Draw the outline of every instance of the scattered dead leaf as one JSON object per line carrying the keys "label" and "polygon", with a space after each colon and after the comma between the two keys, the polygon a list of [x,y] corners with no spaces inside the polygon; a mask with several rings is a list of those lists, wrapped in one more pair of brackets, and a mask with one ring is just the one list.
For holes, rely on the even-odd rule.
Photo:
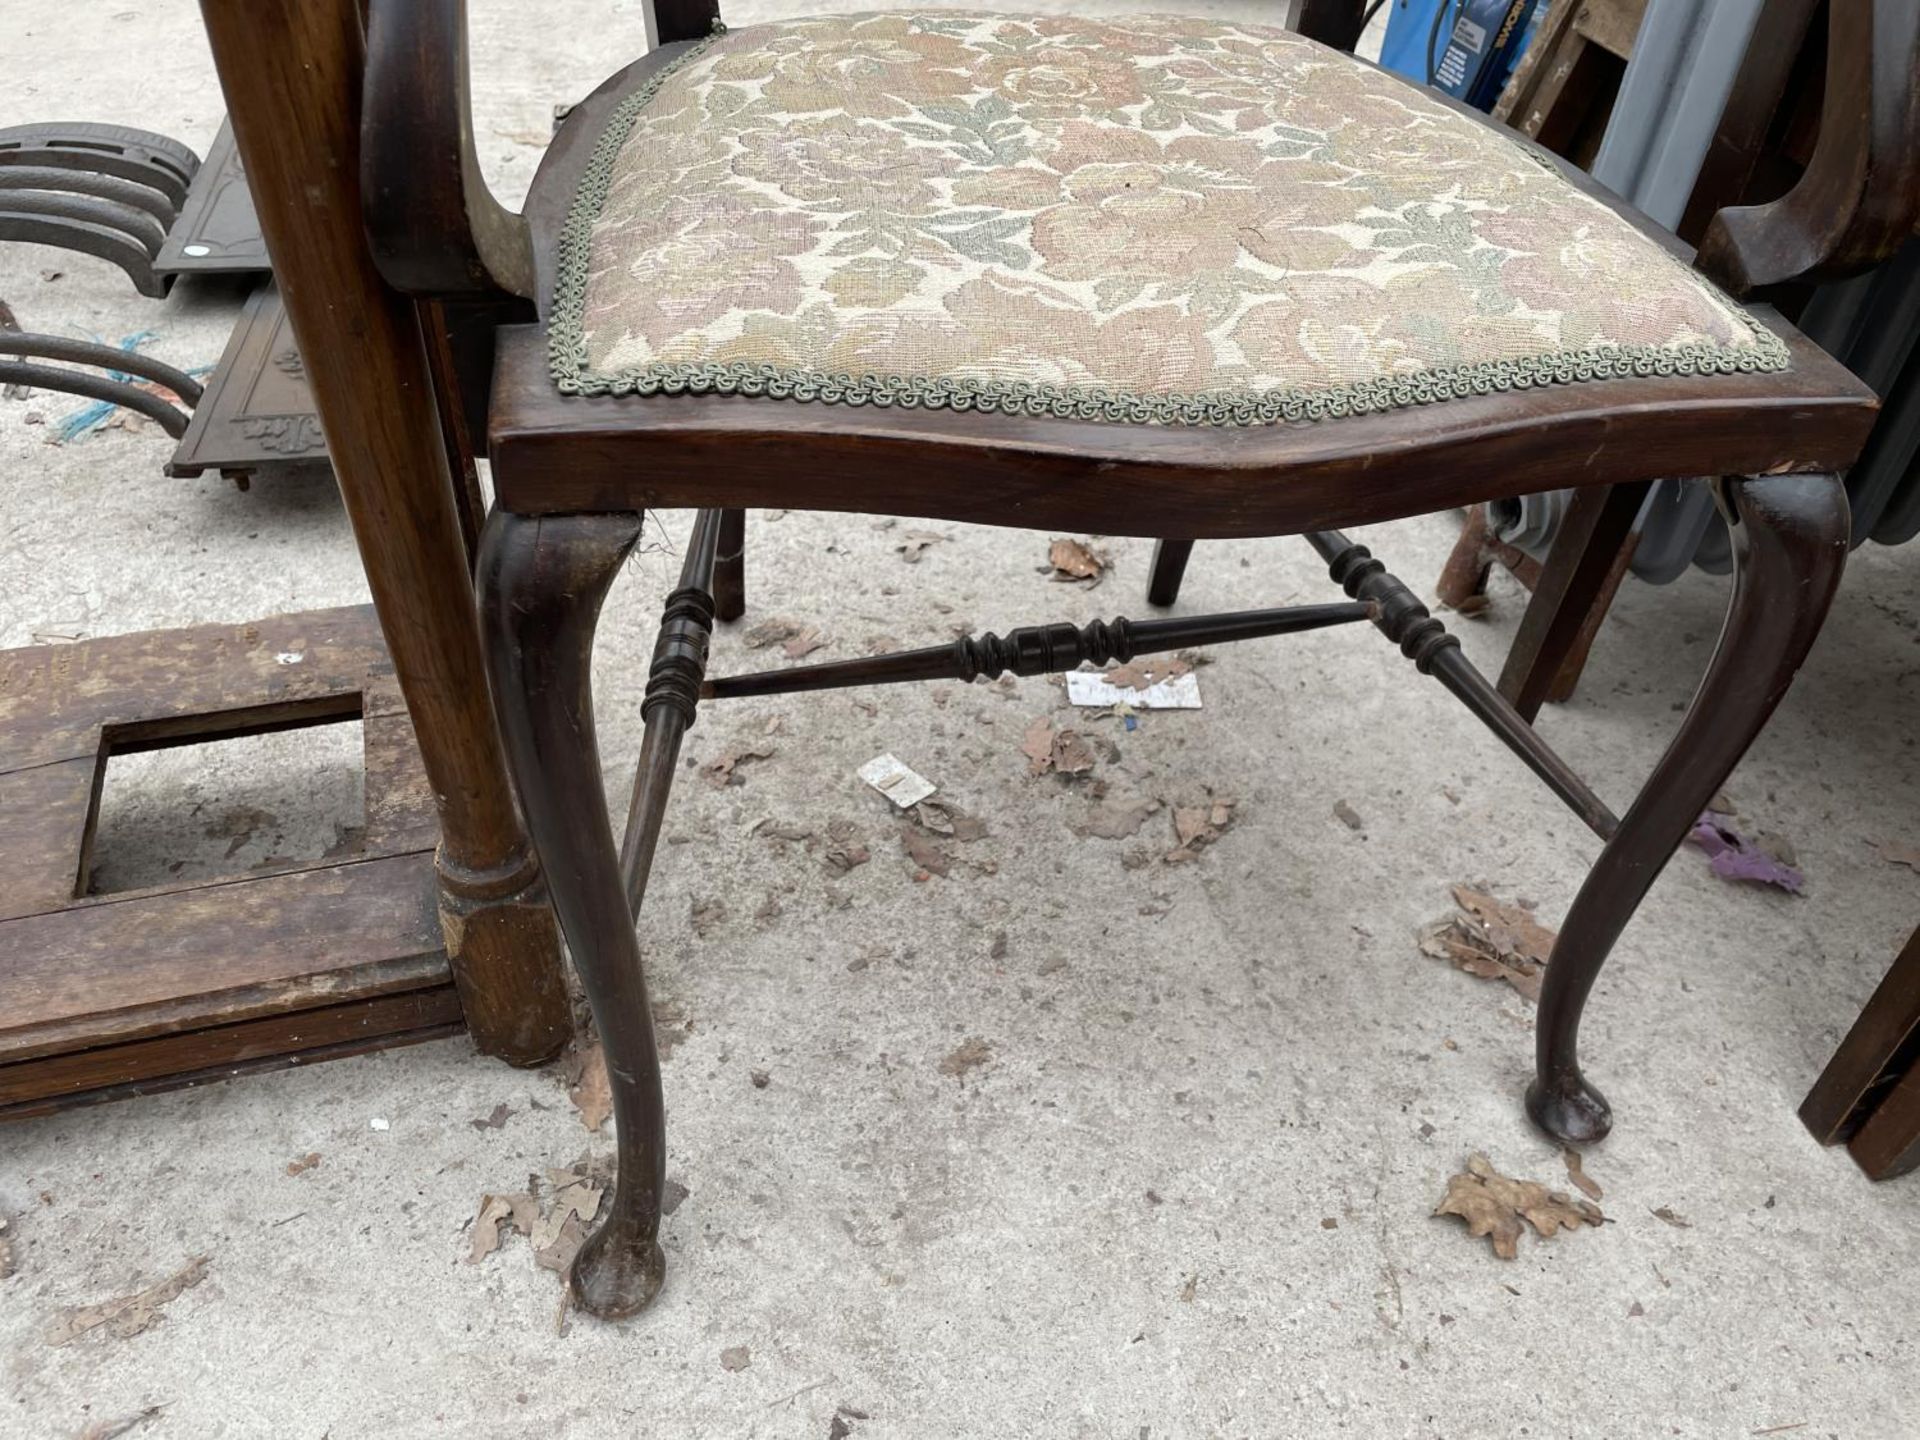
{"label": "scattered dead leaf", "polygon": [[936,532],[913,530],[904,532],[902,541],[894,546],[895,551],[900,554],[906,564],[917,564],[926,550],[936,544],[944,542],[948,537]]}
{"label": "scattered dead leaf", "polygon": [[814,832],[811,828],[800,822],[790,822],[768,821],[757,827],[756,833],[763,837],[795,843],[802,843],[812,838]]}
{"label": "scattered dead leaf", "polygon": [[970,1071],[985,1065],[992,1057],[992,1044],[981,1037],[969,1037],[939,1062],[938,1070],[941,1074],[957,1078],[963,1077]]}
{"label": "scattered dead leaf", "polygon": [[717,788],[745,784],[744,777],[737,773],[738,768],[752,762],[767,759],[776,753],[775,747],[770,743],[748,742],[727,749],[721,755],[701,766],[700,773],[707,782]]}
{"label": "scattered dead leaf", "polygon": [[690,900],[689,918],[696,937],[705,938],[727,919],[727,908],[724,901],[716,897],[695,897]]}
{"label": "scattered dead leaf", "polygon": [[1877,851],[1883,861],[1895,865],[1903,866],[1920,874],[1920,848],[1907,847],[1880,841],[1867,842]]}
{"label": "scattered dead leaf", "polygon": [[543,1268],[564,1272],[585,1240],[589,1226],[598,1213],[606,1188],[594,1178],[577,1170],[548,1170],[547,1179],[551,1189],[549,1203],[533,1226],[529,1237],[536,1262]]}
{"label": "scattered dead leaf", "polygon": [[1663,1206],[1649,1212],[1671,1227],[1683,1229],[1692,1228],[1692,1223],[1678,1214],[1669,1207]]}
{"label": "scattered dead leaf", "polygon": [[76,1440],[116,1440],[146,1425],[159,1417],[164,1407],[156,1403],[139,1412],[112,1420],[93,1421],[77,1434]]}
{"label": "scattered dead leaf", "polygon": [[484,1195],[473,1225],[469,1252],[466,1258],[467,1265],[476,1264],[499,1249],[500,1242],[499,1225],[513,1216],[515,1198],[523,1198],[531,1205],[532,1196],[516,1197],[489,1194]]}
{"label": "scattered dead leaf", "polygon": [[1164,808],[1160,800],[1153,798],[1110,798],[1092,809],[1084,820],[1070,825],[1071,830],[1078,836],[1114,840],[1128,838],[1138,833],[1147,820]]}
{"label": "scattered dead leaf", "polygon": [[1556,933],[1539,924],[1527,907],[1506,904],[1480,892],[1458,884],[1452,891],[1459,912],[1431,923],[1419,932],[1419,949],[1429,957],[1449,960],[1456,968],[1481,978],[1503,980],[1525,997],[1538,1002],[1543,981],[1542,972],[1551,954]]}
{"label": "scattered dead leaf", "polygon": [[674,1179],[667,1179],[662,1186],[661,1212],[663,1216],[671,1216],[691,1192],[686,1185]]}
{"label": "scattered dead leaf", "polygon": [[740,1345],[723,1349],[720,1356],[720,1363],[723,1369],[730,1372],[740,1372],[750,1367],[751,1355],[748,1346]]}
{"label": "scattered dead leaf", "polygon": [[744,644],[750,648],[759,649],[782,643],[799,635],[807,628],[802,622],[784,617],[774,617],[762,621],[749,628],[742,637]]}
{"label": "scattered dead leaf", "polygon": [[0,1216],[0,1280],[4,1280],[15,1274],[16,1258],[13,1240],[8,1232],[10,1223],[5,1216]]}
{"label": "scattered dead leaf", "polygon": [[477,1130],[498,1129],[503,1128],[507,1120],[513,1112],[506,1103],[502,1102],[495,1105],[488,1116],[469,1120],[469,1124]]}
{"label": "scattered dead leaf", "polygon": [[1356,810],[1343,798],[1336,801],[1332,807],[1334,816],[1351,830],[1358,832],[1364,828],[1365,822]]}
{"label": "scattered dead leaf", "polygon": [[953,857],[931,836],[913,825],[901,826],[899,837],[902,848],[918,869],[932,875],[947,877],[950,871]]}
{"label": "scattered dead leaf", "polygon": [[996,961],[1005,959],[1008,953],[1009,945],[1008,931],[1000,930],[994,934],[990,943],[989,958]]}
{"label": "scattered dead leaf", "polygon": [[1497,1172],[1485,1155],[1476,1152],[1469,1157],[1466,1170],[1449,1178],[1446,1193],[1433,1213],[1437,1216],[1456,1216],[1466,1221],[1471,1237],[1489,1237],[1495,1254],[1502,1259],[1515,1260],[1524,1220],[1544,1239],[1552,1238],[1559,1230],[1600,1225],[1605,1219],[1598,1207],[1585,1200],[1576,1200],[1533,1181],[1516,1181]]}
{"label": "scattered dead leaf", "polygon": [[1070,776],[1087,773],[1093,769],[1096,758],[1091,746],[1079,732],[1071,729],[1062,729],[1053,736],[1049,763],[1054,772],[1063,776]]}
{"label": "scattered dead leaf", "polygon": [[771,1082],[771,1076],[769,1071],[762,1069],[750,1069],[749,1074],[750,1082],[755,1089],[765,1089],[769,1087]]}
{"label": "scattered dead leaf", "polygon": [[563,1053],[560,1064],[561,1074],[567,1086],[568,1096],[588,1132],[598,1133],[611,1112],[611,1088],[604,1052],[598,1037],[577,1034]]}
{"label": "scattered dead leaf", "polygon": [[53,1347],[63,1346],[102,1327],[115,1338],[126,1339],[141,1333],[159,1319],[164,1308],[187,1290],[201,1283],[207,1272],[210,1257],[202,1255],[194,1258],[168,1278],[135,1293],[88,1306],[67,1308],[49,1324],[44,1342]]}
{"label": "scattered dead leaf", "polygon": [[1197,858],[1200,851],[1215,842],[1232,823],[1236,800],[1215,795],[1209,790],[1198,803],[1177,804],[1172,808],[1176,846],[1162,857],[1165,864],[1187,863]]}
{"label": "scattered dead leaf", "polygon": [[285,1173],[290,1177],[299,1175],[315,1168],[322,1162],[322,1155],[318,1152],[310,1152],[288,1163],[285,1168]]}
{"label": "scattered dead leaf", "polygon": [[1135,659],[1127,664],[1107,671],[1102,678],[1115,687],[1138,690],[1143,690],[1193,671],[1191,663],[1177,657],[1149,656]]}
{"label": "scattered dead leaf", "polygon": [[824,857],[828,868],[840,874],[845,874],[870,860],[870,851],[860,840],[852,822],[840,820],[831,823],[828,828],[828,842]]}
{"label": "scattered dead leaf", "polygon": [[1052,767],[1053,729],[1050,719],[1043,716],[1031,722],[1024,733],[1022,741],[1022,752],[1029,758],[1029,775],[1038,776],[1044,774]]}
{"label": "scattered dead leaf", "polygon": [[949,801],[938,799],[928,799],[920,802],[909,812],[917,823],[936,834],[952,838],[961,843],[971,843],[985,837],[989,832],[986,822],[978,817],[970,815]]}
{"label": "scattered dead leaf", "polygon": [[809,626],[784,641],[782,647],[784,653],[790,660],[799,660],[824,646],[827,642],[823,634],[818,628]]}
{"label": "scattered dead leaf", "polygon": [[1084,542],[1068,538],[1056,538],[1050,543],[1048,559],[1053,573],[1050,578],[1060,581],[1097,580],[1107,567],[1106,559],[1095,552]]}
{"label": "scattered dead leaf", "polygon": [[223,857],[230,859],[253,838],[257,831],[274,827],[279,819],[274,812],[250,806],[238,806],[226,809],[216,821],[204,827],[203,833],[210,838],[226,838],[229,842]]}
{"label": "scattered dead leaf", "polygon": [[1602,1199],[1604,1194],[1602,1187],[1583,1171],[1583,1156],[1577,1151],[1569,1147],[1563,1149],[1563,1159],[1570,1181],[1591,1200],[1598,1201]]}
{"label": "scattered dead leaf", "polygon": [[770,925],[783,911],[783,905],[775,892],[768,892],[756,909],[753,917],[756,923],[763,927]]}
{"label": "scattered dead leaf", "polygon": [[1198,1279],[1197,1274],[1186,1278],[1179,1295],[1180,1301],[1184,1303],[1193,1303],[1197,1296],[1197,1285]]}

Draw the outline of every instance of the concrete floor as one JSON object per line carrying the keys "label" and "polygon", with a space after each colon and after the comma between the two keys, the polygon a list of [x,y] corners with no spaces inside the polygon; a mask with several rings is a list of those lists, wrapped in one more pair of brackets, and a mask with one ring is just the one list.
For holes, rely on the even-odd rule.
{"label": "concrete floor", "polygon": [[[1468,879],[1562,915],[1596,846],[1495,743],[1374,635],[1348,630],[1220,650],[1200,675],[1206,710],[1085,726],[1113,744],[1096,769],[1112,795],[1173,798],[1205,785],[1238,798],[1233,827],[1194,864],[1167,867],[1164,815],[1132,840],[1079,839],[1087,786],[1027,776],[1021,731],[1065,702],[1047,682],[735,704],[704,717],[690,744],[700,762],[783,723],[740,787],[682,785],[642,933],[659,998],[686,1018],[667,1065],[672,1177],[690,1192],[666,1224],[668,1287],[643,1319],[555,1331],[559,1284],[516,1237],[478,1266],[463,1263],[480,1195],[610,1145],[581,1128],[555,1072],[515,1073],[453,1041],[21,1123],[0,1131],[0,1199],[19,1270],[0,1285],[0,1435],[97,1436],[157,1405],[138,1436],[1438,1436],[1910,1436],[1920,1188],[1873,1185],[1804,1134],[1792,1111],[1920,912],[1920,878],[1871,847],[1920,845],[1913,716],[1920,603],[1911,551],[1858,553],[1820,650],[1731,790],[1748,815],[1794,841],[1810,883],[1800,899],[1723,883],[1687,851],[1660,881],[1595,994],[1586,1050],[1620,1125],[1588,1159],[1612,1225],[1524,1245],[1510,1264],[1430,1210],[1472,1150],[1512,1173],[1563,1184],[1560,1158],[1520,1114],[1533,1030],[1525,1001],[1418,955],[1413,934]],[[165,439],[129,428],[51,447],[47,427],[75,407],[44,397],[0,405],[0,645],[21,645],[349,602],[364,594],[344,519],[326,486],[164,480]],[[1046,535],[953,526],[910,568],[878,520],[758,514],[749,544],[751,613],[821,624],[829,658],[979,627],[1141,612],[1148,541],[1112,539],[1113,575],[1093,592],[1045,579]],[[71,116],[147,125],[205,149],[221,109],[191,4],[0,2],[0,124]],[[194,865],[240,867],[354,821],[353,745],[342,741],[121,771],[109,787],[109,880],[191,846]],[[1547,715],[1545,730],[1621,805],[1656,754],[1712,645],[1724,581],[1627,590],[1574,702]],[[477,4],[482,143],[503,191],[525,184],[548,113],[640,48],[637,4],[570,4],[560,25]],[[151,330],[150,352],[183,365],[214,361],[237,307],[230,292],[187,288],[159,305],[88,259],[18,247],[0,251],[0,290],[26,327],[113,338]],[[651,619],[675,562],[659,549],[639,557],[608,610],[597,680],[611,782],[630,775]],[[946,877],[916,881],[885,805],[852,772],[882,750],[898,754],[990,827]],[[1203,545],[1182,606],[1197,611],[1328,596],[1303,544]],[[44,1343],[55,1315],[156,1282],[203,1253],[210,1268],[145,1334]],[[1412,584],[1431,584],[1457,526],[1442,515],[1378,528],[1366,536]],[[761,820],[854,824],[874,860],[838,880],[800,846],[754,833]],[[1497,669],[1521,605],[1505,581],[1489,618],[1455,626],[1480,664]],[[939,1062],[973,1036],[991,1058],[956,1078]],[[762,662],[734,630],[717,642],[719,670]],[[272,811],[231,859],[230,810]]]}

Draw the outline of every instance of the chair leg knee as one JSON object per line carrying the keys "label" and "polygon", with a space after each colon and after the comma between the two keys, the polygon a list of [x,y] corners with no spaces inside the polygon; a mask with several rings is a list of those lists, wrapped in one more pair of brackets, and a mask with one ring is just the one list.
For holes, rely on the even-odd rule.
{"label": "chair leg knee", "polygon": [[1736,572],[1726,623],[1703,681],[1668,748],[1595,864],[1568,913],[1546,971],[1538,1018],[1536,1076],[1527,1094],[1527,1112],[1540,1127],[1563,1142],[1582,1143],[1604,1138],[1612,1122],[1604,1096],[1584,1078],[1577,1057],[1577,1034],[1584,1004],[1609,953],[1650,886],[1772,714],[1816,637],[1843,571],[1849,540],[1848,500],[1838,477],[1825,474],[1790,474],[1726,481],[1721,500],[1732,533]]}
{"label": "chair leg knee", "polygon": [[657,1239],[665,1171],[664,1111],[651,1008],[604,797],[594,728],[589,674],[593,639],[602,599],[640,532],[638,515],[518,516],[495,511],[483,538],[479,580],[490,677],[509,761],[534,845],[547,869],[554,904],[606,1050],[617,1130],[617,1179],[607,1216],[578,1252],[568,1282],[580,1307],[606,1319],[632,1315],[652,1301],[664,1278],[664,1256]]}
{"label": "chair leg knee", "polygon": [[1148,594],[1149,604],[1161,607],[1169,607],[1176,603],[1194,542],[1189,540],[1159,539],[1156,543],[1152,558]]}

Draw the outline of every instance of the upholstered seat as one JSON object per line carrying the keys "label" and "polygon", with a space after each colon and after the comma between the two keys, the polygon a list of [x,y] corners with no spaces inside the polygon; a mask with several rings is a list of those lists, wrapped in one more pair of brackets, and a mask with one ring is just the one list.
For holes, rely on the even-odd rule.
{"label": "upholstered seat", "polygon": [[548,337],[554,381],[567,394],[747,393],[813,401],[996,409],[1130,423],[1247,424],[1323,419],[1521,387],[1623,377],[1781,370],[1784,344],[1650,237],[1564,177],[1548,159],[1378,70],[1288,32],[1192,18],[1082,19],[933,12],[827,17],[748,27],[688,47],[619,104],[582,173],[561,245]]}

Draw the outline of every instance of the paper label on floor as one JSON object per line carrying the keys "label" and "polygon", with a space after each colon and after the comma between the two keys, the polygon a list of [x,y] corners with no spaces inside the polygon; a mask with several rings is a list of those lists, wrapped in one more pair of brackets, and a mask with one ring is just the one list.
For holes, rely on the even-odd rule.
{"label": "paper label on floor", "polygon": [[858,777],[889,798],[898,808],[907,809],[934,794],[937,787],[906,766],[890,753],[872,759],[857,770]]}
{"label": "paper label on floor", "polygon": [[1124,703],[1139,709],[1202,709],[1197,674],[1188,672],[1158,683],[1144,690],[1113,686],[1098,672],[1073,671],[1065,675],[1068,700],[1076,706],[1105,708]]}

